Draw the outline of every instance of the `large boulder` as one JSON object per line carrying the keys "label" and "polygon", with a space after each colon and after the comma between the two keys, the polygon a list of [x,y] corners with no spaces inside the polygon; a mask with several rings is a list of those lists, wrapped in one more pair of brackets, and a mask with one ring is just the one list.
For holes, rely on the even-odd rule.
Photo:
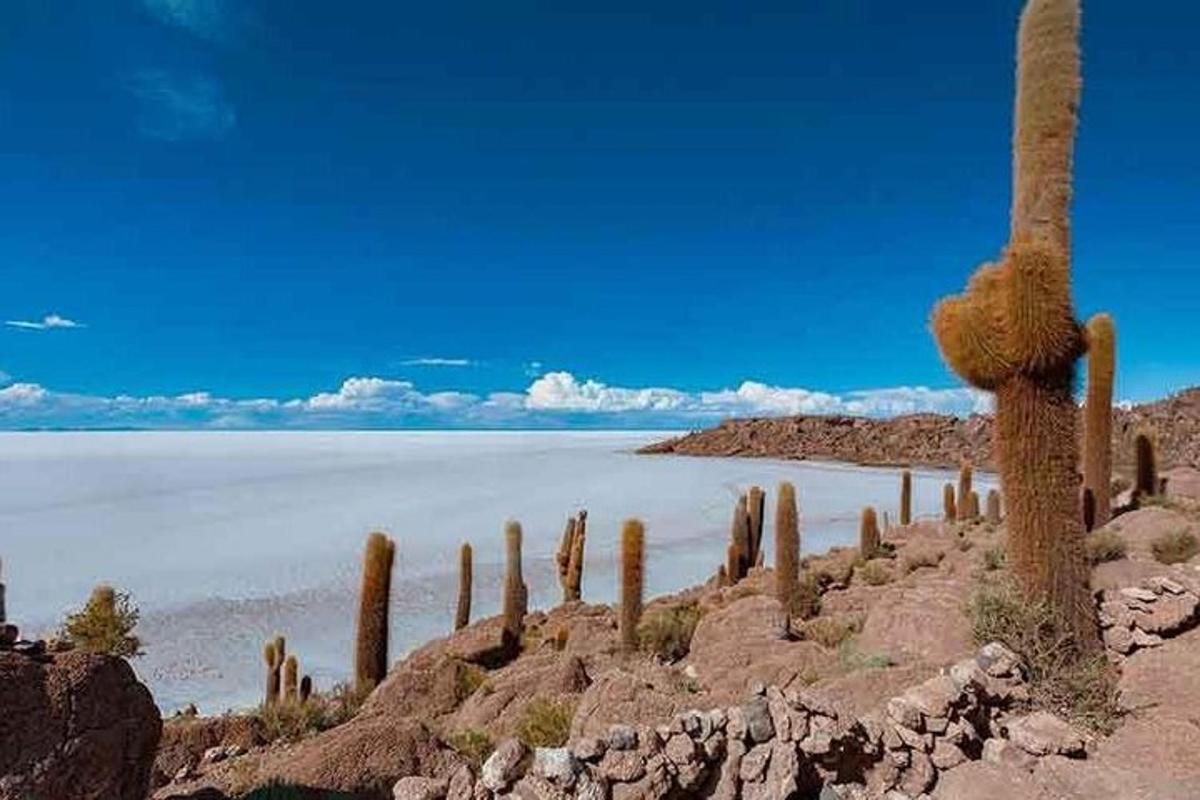
{"label": "large boulder", "polygon": [[9,652],[0,654],[0,800],[23,800],[30,797],[60,800],[144,800],[163,724],[149,691],[137,679],[129,664],[121,658],[72,651],[37,660]]}

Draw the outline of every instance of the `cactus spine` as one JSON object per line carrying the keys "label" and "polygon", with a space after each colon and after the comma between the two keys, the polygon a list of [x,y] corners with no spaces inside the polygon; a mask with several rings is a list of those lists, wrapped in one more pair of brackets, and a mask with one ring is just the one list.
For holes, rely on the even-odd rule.
{"label": "cactus spine", "polygon": [[874,558],[878,554],[880,547],[880,533],[875,509],[871,507],[865,507],[862,512],[860,527],[860,556],[867,560]]}
{"label": "cactus spine", "polygon": [[943,489],[943,496],[944,522],[955,522],[957,515],[954,486],[949,483],[945,483]]}
{"label": "cactus spine", "polygon": [[631,519],[624,523],[621,537],[620,592],[620,613],[619,620],[621,645],[626,652],[632,652],[638,648],[638,626],[642,612],[644,581],[644,567],[645,531],[641,520]]}
{"label": "cactus spine", "polygon": [[1092,316],[1087,325],[1087,390],[1084,419],[1084,489],[1090,490],[1094,505],[1093,526],[1104,526],[1111,517],[1112,425],[1112,405],[1115,364],[1115,328],[1112,318],[1105,313]]}
{"label": "cactus spine", "polygon": [[1145,433],[1139,433],[1135,440],[1136,472],[1135,494],[1139,497],[1152,496],[1158,493],[1158,482],[1155,449],[1151,438]]}
{"label": "cactus spine", "polygon": [[790,615],[798,582],[800,543],[800,537],[797,506],[794,486],[788,482],[781,482],[778,488],[775,524],[775,587],[777,600]]}
{"label": "cactus spine", "polygon": [[298,661],[295,655],[287,655],[283,668],[282,695],[286,702],[296,702],[298,699],[298,678],[299,668]]}
{"label": "cactus spine", "polygon": [[455,623],[455,631],[460,630],[469,625],[471,608],[473,576],[473,551],[470,543],[463,543],[460,549],[459,576],[459,587],[456,610]]}
{"label": "cactus spine", "polygon": [[957,517],[958,521],[970,521],[971,517],[970,497],[972,493],[973,477],[973,467],[968,461],[961,466],[959,476],[956,503]]}
{"label": "cactus spine", "polygon": [[395,543],[382,533],[375,532],[370,535],[365,549],[355,651],[355,670],[356,686],[360,692],[367,693],[380,683],[386,675],[388,663],[389,614],[391,579],[395,553]]}
{"label": "cactus spine", "polygon": [[747,492],[748,534],[749,545],[748,552],[748,566],[763,566],[762,540],[765,511],[765,493],[759,486],[752,486]]}
{"label": "cactus spine", "polygon": [[523,624],[527,609],[527,594],[522,575],[522,545],[523,533],[520,524],[515,521],[510,521],[505,525],[506,565],[503,604],[503,624],[502,641],[504,649],[512,655],[519,650],[523,629]]}
{"label": "cactus spine", "polygon": [[901,475],[900,526],[907,526],[911,524],[912,520],[912,473],[908,470],[904,470]]}
{"label": "cactus spine", "polygon": [[998,525],[1001,521],[1001,497],[999,492],[995,489],[991,489],[988,493],[986,503],[986,516],[987,522],[993,525]]}
{"label": "cactus spine", "polygon": [[265,664],[267,668],[264,705],[270,706],[278,702],[280,689],[279,674],[280,661],[273,642],[268,642],[264,647],[263,655]]}
{"label": "cactus spine", "polygon": [[932,326],[944,359],[956,373],[973,385],[996,394],[996,452],[1007,497],[1009,565],[1027,597],[1047,600],[1066,617],[1083,649],[1099,647],[1095,610],[1090,593],[1078,496],[1077,410],[1071,393],[1075,364],[1085,347],[1071,299],[1069,210],[1073,152],[1080,93],[1079,0],[1029,0],[1020,19],[1010,241],[998,264],[984,266],[969,282],[965,294],[943,300],[934,311]]}

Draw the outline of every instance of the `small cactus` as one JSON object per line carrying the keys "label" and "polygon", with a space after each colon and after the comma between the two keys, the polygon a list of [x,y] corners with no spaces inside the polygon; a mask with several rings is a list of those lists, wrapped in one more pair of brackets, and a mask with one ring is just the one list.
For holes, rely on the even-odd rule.
{"label": "small cactus", "polygon": [[968,495],[968,513],[967,517],[968,521],[973,522],[977,521],[980,516],[980,499],[978,493],[973,490]]}
{"label": "small cactus", "polygon": [[798,582],[800,545],[800,536],[797,505],[794,486],[788,482],[781,482],[778,488],[775,522],[775,588],[777,600],[790,615]]}
{"label": "small cactus", "polygon": [[573,550],[575,534],[577,523],[574,516],[568,518],[555,558],[559,581],[563,594],[563,602],[566,603],[572,600],[568,583],[571,554]]}
{"label": "small cactus", "polygon": [[296,702],[298,699],[298,681],[299,667],[297,657],[293,654],[287,656],[283,666],[282,695],[286,702]]}
{"label": "small cactus", "polygon": [[624,523],[621,540],[620,587],[620,612],[619,621],[621,646],[627,653],[636,650],[638,646],[638,628],[642,612],[644,581],[644,566],[645,534],[643,522],[631,518]]}
{"label": "small cactus", "polygon": [[1115,366],[1115,328],[1112,318],[1106,314],[1098,314],[1089,320],[1086,327],[1088,344],[1086,401],[1084,412],[1084,488],[1091,491],[1094,507],[1093,526],[1103,526],[1111,519],[1112,427],[1112,403]]}
{"label": "small cactus", "polygon": [[988,523],[994,525],[1000,524],[1001,520],[1001,494],[995,489],[991,489],[988,493],[986,501],[986,518]]}
{"label": "small cactus", "polygon": [[763,559],[762,544],[765,510],[765,493],[759,486],[751,486],[747,494],[748,536],[749,544],[747,557],[749,566],[762,566]]}
{"label": "small cactus", "polygon": [[271,706],[278,702],[280,689],[279,672],[280,662],[273,642],[269,642],[264,646],[263,657],[267,669],[264,701],[264,705]]}
{"label": "small cactus", "polygon": [[365,695],[381,682],[387,673],[388,660],[390,595],[392,571],[395,557],[395,546],[393,541],[383,534],[377,532],[370,535],[365,549],[355,649],[355,677],[357,690]]}
{"label": "small cactus", "polygon": [[284,667],[287,656],[286,641],[285,637],[281,635],[277,635],[274,640],[274,645],[277,663],[277,681],[280,688],[282,698],[283,674]]}
{"label": "small cactus", "polygon": [[311,676],[306,675],[300,680],[299,689],[299,700],[302,705],[308,702],[312,694],[313,688]]}
{"label": "small cactus", "polygon": [[470,543],[463,543],[460,549],[459,578],[459,587],[454,630],[461,630],[469,625],[471,608],[473,576],[473,552]]}
{"label": "small cactus", "polygon": [[719,564],[716,575],[717,587],[724,588],[729,586],[728,572],[726,564]]}
{"label": "small cactus", "polygon": [[6,617],[5,592],[5,585],[3,582],[3,562],[0,558],[0,626],[3,626],[7,622]]}
{"label": "small cactus", "polygon": [[949,483],[945,483],[943,489],[943,497],[944,519],[947,522],[954,522],[957,517],[955,494],[954,486]]}
{"label": "small cactus", "polygon": [[521,525],[515,521],[510,521],[505,525],[506,567],[503,602],[503,624],[502,641],[504,649],[510,654],[514,654],[519,650],[523,629],[524,619],[527,609],[527,589],[522,578],[522,543],[523,535]]}
{"label": "small cactus", "polygon": [[1158,493],[1158,484],[1156,460],[1154,445],[1150,437],[1145,433],[1139,433],[1135,440],[1136,474],[1135,492],[1138,497],[1152,496]]}
{"label": "small cactus", "polygon": [[880,533],[875,509],[871,507],[865,507],[862,512],[860,527],[860,543],[859,548],[861,557],[866,560],[870,560],[878,554],[880,547]]}
{"label": "small cactus", "polygon": [[962,465],[960,469],[956,502],[957,517],[958,521],[967,521],[971,520],[970,496],[972,492],[973,472],[972,465],[968,462]]}
{"label": "small cactus", "polygon": [[912,520],[912,475],[910,470],[903,470],[901,477],[900,520],[900,526],[907,526],[911,524]]}

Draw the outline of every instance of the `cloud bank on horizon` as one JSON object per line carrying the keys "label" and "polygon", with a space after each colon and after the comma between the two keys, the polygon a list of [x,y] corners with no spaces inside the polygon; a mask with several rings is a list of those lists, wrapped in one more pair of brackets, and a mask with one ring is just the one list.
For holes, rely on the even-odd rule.
{"label": "cloud bank on horizon", "polygon": [[935,412],[963,416],[991,411],[990,397],[972,389],[931,389],[924,387],[897,387],[835,394],[798,388],[775,387],[748,380],[735,389],[693,392],[664,387],[621,388],[561,371],[545,373],[532,381],[523,392],[495,392],[484,396],[458,391],[422,392],[412,381],[374,377],[349,377],[337,390],[294,399],[236,399],[198,392],[169,396],[101,396],[58,392],[32,382],[9,383],[0,389],[0,430],[35,429],[140,428],[153,429],[311,429],[642,428],[690,428],[735,416],[774,416],[798,414],[843,414],[878,417],[921,412]]}

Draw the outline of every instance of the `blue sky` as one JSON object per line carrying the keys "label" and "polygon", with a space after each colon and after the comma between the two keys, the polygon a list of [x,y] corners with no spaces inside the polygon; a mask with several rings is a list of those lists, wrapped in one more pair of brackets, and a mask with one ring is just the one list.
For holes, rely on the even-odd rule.
{"label": "blue sky", "polygon": [[[1013,45],[1018,1],[792,0],[786,3],[344,2],[277,0],[7,0],[0,11],[0,321],[0,370],[0,426],[366,427],[699,425],[728,414],[844,411],[877,414],[923,409],[965,412],[982,406],[942,365],[926,326],[930,306],[1001,249],[1007,229]],[[1142,401],[1200,382],[1195,336],[1200,210],[1198,6],[1180,0],[1139,5],[1084,2],[1085,93],[1077,165],[1075,276],[1080,315],[1111,311],[1119,330],[1119,398]]]}

